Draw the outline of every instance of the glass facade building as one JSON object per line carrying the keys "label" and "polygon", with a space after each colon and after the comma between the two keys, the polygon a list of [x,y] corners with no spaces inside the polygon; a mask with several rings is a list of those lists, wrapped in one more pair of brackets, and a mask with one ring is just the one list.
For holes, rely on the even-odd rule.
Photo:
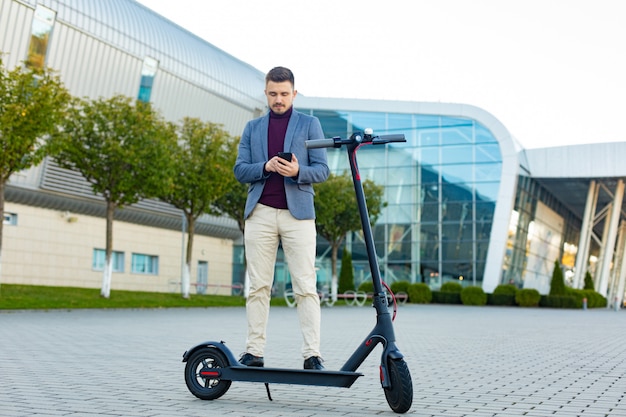
{"label": "glass facade building", "polygon": [[[481,285],[485,271],[487,251],[502,170],[502,157],[497,140],[483,125],[469,118],[416,114],[356,111],[344,112],[298,108],[298,110],[318,117],[327,136],[345,137],[371,127],[376,134],[405,134],[406,143],[392,144],[382,147],[362,147],[358,153],[361,176],[384,186],[386,206],[374,227],[374,235],[383,277],[387,283],[402,280],[413,282],[424,282],[436,289],[449,280],[465,282],[469,285]],[[370,279],[364,244],[359,233],[354,233],[347,240],[356,272],[355,283]],[[328,154],[331,173],[340,174],[350,170],[344,149],[329,149]],[[330,276],[328,251],[323,242],[318,249],[320,267],[326,270],[324,276]]]}

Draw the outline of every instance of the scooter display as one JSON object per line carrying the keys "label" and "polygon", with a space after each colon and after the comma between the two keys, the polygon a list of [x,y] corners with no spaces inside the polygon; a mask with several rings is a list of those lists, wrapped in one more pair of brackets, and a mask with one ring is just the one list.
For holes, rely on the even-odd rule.
{"label": "scooter display", "polygon": [[395,413],[405,413],[411,408],[413,397],[412,381],[408,366],[396,344],[389,298],[383,286],[388,289],[381,278],[367,206],[356,157],[357,150],[363,145],[382,145],[393,142],[407,142],[403,134],[396,134],[375,136],[370,128],[362,132],[354,133],[348,138],[343,139],[339,137],[306,141],[306,148],[346,148],[348,156],[371,274],[374,291],[372,299],[377,318],[375,326],[338,371],[278,368],[250,367],[240,364],[224,342],[208,341],[192,347],[183,354],[185,365],[185,382],[192,395],[204,400],[216,400],[227,392],[233,381],[260,382],[265,383],[269,400],[272,400],[268,383],[341,387],[348,388],[362,375],[357,370],[377,345],[383,345],[380,364],[380,381],[388,404]]}

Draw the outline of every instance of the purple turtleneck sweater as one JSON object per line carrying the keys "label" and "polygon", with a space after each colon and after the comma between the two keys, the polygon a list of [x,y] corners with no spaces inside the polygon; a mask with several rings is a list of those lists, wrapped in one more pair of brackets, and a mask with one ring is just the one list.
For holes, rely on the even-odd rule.
{"label": "purple turtleneck sweater", "polygon": [[[275,113],[270,110],[270,115],[268,131],[268,158],[271,158],[284,150],[284,141],[289,120],[293,110],[293,106],[287,111],[281,115]],[[267,180],[261,197],[259,203],[278,209],[288,209],[284,185],[284,178],[279,174],[272,172]]]}

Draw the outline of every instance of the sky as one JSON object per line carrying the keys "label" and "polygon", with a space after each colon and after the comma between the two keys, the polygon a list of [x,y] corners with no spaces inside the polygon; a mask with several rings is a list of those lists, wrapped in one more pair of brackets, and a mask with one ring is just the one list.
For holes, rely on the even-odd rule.
{"label": "sky", "polygon": [[626,104],[626,3],[622,0],[296,0],[277,2],[252,0],[137,0],[142,4],[231,55],[265,73],[274,66],[287,66],[295,73],[297,91],[305,96],[438,102],[470,104],[481,108],[495,116],[526,149],[575,144],[626,141],[624,125]]}

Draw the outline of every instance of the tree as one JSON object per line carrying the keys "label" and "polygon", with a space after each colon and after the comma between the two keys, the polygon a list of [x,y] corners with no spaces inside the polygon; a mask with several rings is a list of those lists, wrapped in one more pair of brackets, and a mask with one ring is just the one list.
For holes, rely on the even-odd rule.
{"label": "tree", "polygon": [[213,204],[213,208],[220,213],[228,216],[237,221],[240,230],[243,234],[245,226],[244,212],[248,191],[248,185],[240,183],[235,177],[233,173],[234,166],[238,152],[239,137],[229,137],[225,145],[226,152],[225,154],[226,158],[225,165],[229,168],[229,172],[221,180],[225,185],[227,189],[226,193],[222,194]]}
{"label": "tree", "polygon": [[[338,250],[348,232],[360,230],[362,226],[357,206],[353,183],[350,175],[346,173],[342,175],[331,174],[326,181],[314,185],[316,193],[315,205],[316,213],[316,226],[318,233],[328,241],[331,248],[331,273],[332,277],[331,290],[333,300],[337,300],[337,262]],[[384,188],[370,180],[366,180],[362,182],[371,224],[375,223],[386,204],[383,200]]]}
{"label": "tree", "polygon": [[562,269],[558,260],[554,261],[554,271],[553,271],[551,283],[549,295],[554,296],[565,295],[565,286]]}
{"label": "tree", "polygon": [[213,208],[214,203],[228,191],[229,181],[224,179],[233,176],[229,145],[232,141],[227,132],[218,125],[211,123],[206,123],[194,118],[185,118],[178,130],[178,145],[174,149],[171,155],[175,170],[172,186],[160,198],[183,211],[186,221],[188,235],[185,266],[182,279],[181,291],[184,298],[189,298],[190,274],[195,225],[198,218],[204,213],[217,214],[217,210]]}
{"label": "tree", "polygon": [[[228,160],[228,164],[231,172],[222,179],[227,185],[228,191],[214,202],[214,207],[217,211],[230,217],[236,221],[242,234],[245,228],[245,222],[244,215],[245,205],[248,193],[248,185],[240,183],[235,177],[232,171],[238,154],[238,147],[240,138],[236,137],[229,140],[226,145],[227,149]],[[249,290],[249,279],[247,274],[247,270],[245,266],[245,255],[244,258],[244,296],[247,298]]]}
{"label": "tree", "polygon": [[[13,173],[29,168],[40,163],[49,151],[47,138],[56,128],[58,123],[63,116],[70,101],[71,97],[58,77],[50,70],[23,70],[20,66],[11,71],[6,70],[0,57],[0,212],[4,213],[4,193],[6,184]],[[3,222],[0,222],[0,260],[2,249]]]}
{"label": "tree", "polygon": [[338,289],[338,293],[343,293],[350,290],[354,290],[354,273],[352,261],[352,257],[350,251],[344,247],[339,278]]}
{"label": "tree", "polygon": [[588,271],[586,271],[584,279],[584,285],[583,289],[586,290],[595,290],[593,279],[591,273]]}
{"label": "tree", "polygon": [[175,143],[175,134],[173,130],[149,104],[121,96],[115,96],[109,99],[85,100],[76,100],[62,124],[61,130],[54,138],[55,159],[62,167],[75,170],[81,173],[86,180],[91,183],[94,194],[100,194],[106,202],[106,252],[101,294],[105,299],[110,297],[112,264],[113,222],[115,210],[136,203],[142,199],[151,198],[161,195],[171,186],[172,168],[170,153]]}

